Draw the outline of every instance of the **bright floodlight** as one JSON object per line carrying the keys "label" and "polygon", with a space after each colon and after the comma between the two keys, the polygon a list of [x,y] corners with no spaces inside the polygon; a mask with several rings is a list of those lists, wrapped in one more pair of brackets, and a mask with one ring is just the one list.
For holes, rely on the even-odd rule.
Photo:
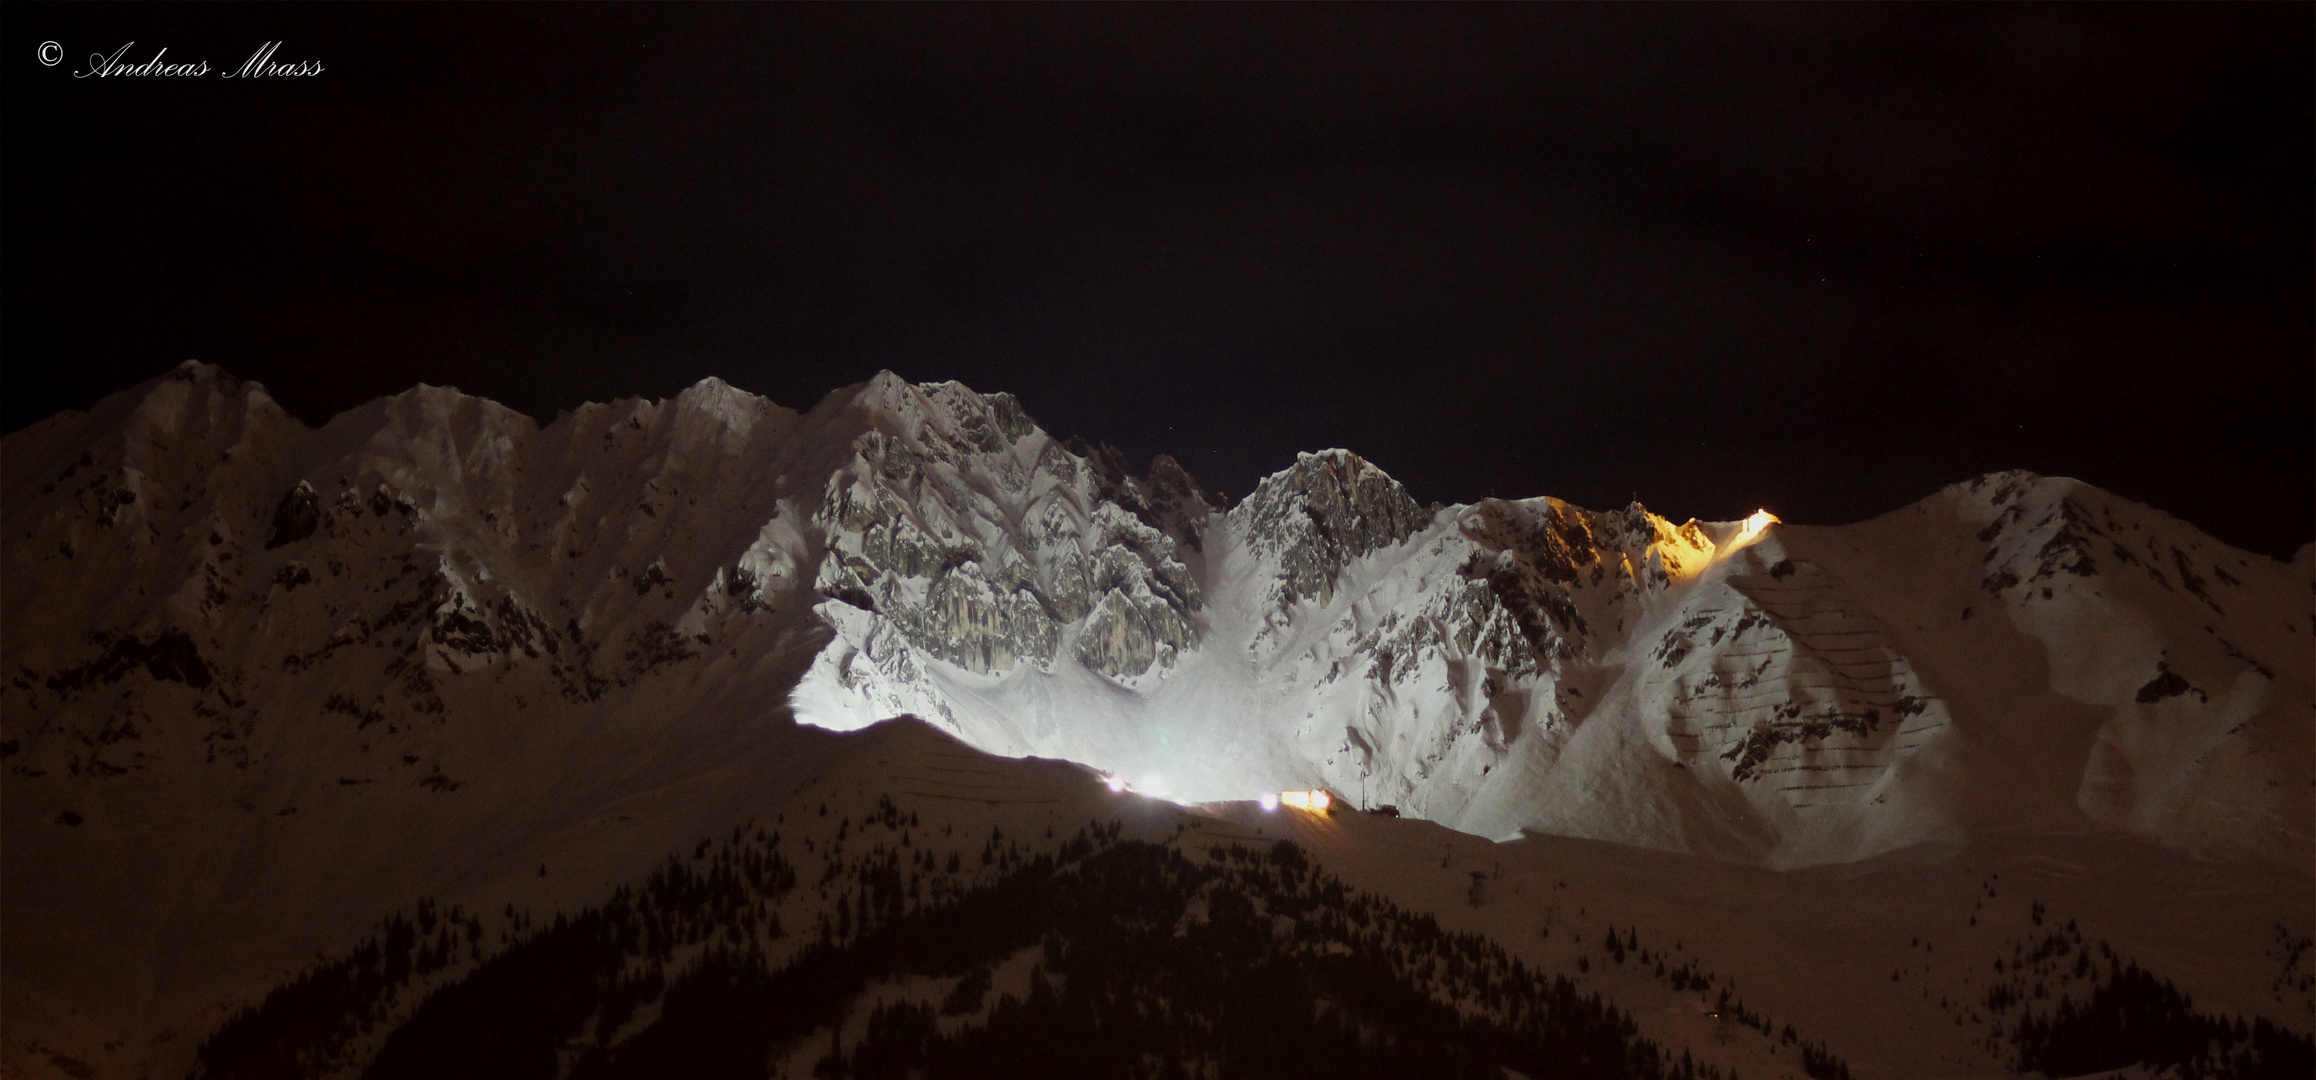
{"label": "bright floodlight", "polygon": [[[1322,813],[1326,812],[1331,804],[1331,797],[1325,790],[1292,790],[1278,793],[1276,797],[1277,803],[1296,809]],[[1266,795],[1266,810],[1268,801],[1270,797]]]}
{"label": "bright floodlight", "polygon": [[1267,812],[1276,810],[1281,802],[1278,794],[1266,792],[1260,795],[1259,802],[1262,809]]}
{"label": "bright floodlight", "polygon": [[1105,778],[1105,784],[1112,793],[1122,793],[1126,787],[1126,781],[1120,776],[1108,774]]}

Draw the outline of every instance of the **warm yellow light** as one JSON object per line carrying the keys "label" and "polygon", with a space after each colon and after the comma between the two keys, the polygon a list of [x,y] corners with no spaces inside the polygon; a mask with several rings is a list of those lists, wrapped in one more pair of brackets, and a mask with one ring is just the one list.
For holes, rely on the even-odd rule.
{"label": "warm yellow light", "polygon": [[1780,520],[1766,509],[1758,510],[1745,521],[1739,533],[1721,548],[1725,551],[1748,543],[1760,535],[1771,524],[1776,523]]}
{"label": "warm yellow light", "polygon": [[1327,812],[1331,804],[1331,796],[1323,790],[1297,790],[1280,792],[1277,796],[1278,803],[1292,808],[1321,813]]}

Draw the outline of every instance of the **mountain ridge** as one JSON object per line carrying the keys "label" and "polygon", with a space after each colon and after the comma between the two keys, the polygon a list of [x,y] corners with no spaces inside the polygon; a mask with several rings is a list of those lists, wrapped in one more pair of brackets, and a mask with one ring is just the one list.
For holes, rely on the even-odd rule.
{"label": "mountain ridge", "polygon": [[[1669,521],[1639,505],[1593,512],[1548,497],[1427,508],[1351,451],[1308,453],[1226,509],[1171,461],[1132,477],[1113,453],[1050,438],[1008,396],[881,375],[797,413],[711,379],[668,399],[582,406],[546,424],[452,389],[421,387],[307,427],[219,368],[190,364],[84,412],[50,418],[0,442],[6,573],[0,725],[10,922],[8,1012],[42,1030],[79,1030],[65,1011],[119,990],[89,962],[164,984],[197,966],[236,986],[363,930],[388,896],[514,897],[543,910],[646,871],[677,836],[723,828],[747,812],[750,777],[804,751],[792,720],[842,732],[913,714],[984,752],[1077,760],[1186,801],[1317,786],[1487,838],[1562,835],[1787,869],[2026,832],[2141,838],[2193,857],[2303,869],[2309,844],[2309,567],[2234,551],[2168,516],[2070,480],[1990,473],[1856,526]],[[145,996],[140,1031],[183,1030],[212,1000],[193,988]]]}
{"label": "mountain ridge", "polygon": [[[147,558],[171,543],[210,557],[96,599],[67,635],[11,635],[8,649],[26,705],[38,712],[39,683],[143,661],[213,673],[229,712],[244,681],[304,671],[346,644],[425,617],[352,716],[440,705],[430,686],[476,665],[575,703],[673,666],[700,678],[727,667],[831,637],[790,697],[806,720],[841,729],[902,713],[922,714],[999,753],[1054,752],[1120,771],[1186,770],[1184,793],[1208,798],[1302,782],[1362,788],[1454,824],[1451,804],[1428,805],[1432,766],[1461,754],[1481,788],[1515,742],[1552,756],[1603,708],[1584,697],[1614,690],[1652,717],[1717,709],[1707,726],[1633,733],[1657,745],[1713,743],[1739,784],[1771,770],[1852,768],[1790,758],[1794,745],[1847,735],[1853,755],[1892,716],[1937,718],[1944,706],[1917,684],[1924,614],[1862,613],[1893,575],[1829,529],[1875,532],[1884,547],[1923,546],[1895,521],[1951,516],[1931,530],[1959,546],[1985,544],[1973,573],[1986,600],[1956,604],[1955,624],[1998,607],[2053,663],[2046,680],[2065,702],[2258,712],[2264,685],[2303,674],[2264,627],[2166,641],[2146,619],[2159,607],[2176,623],[2231,619],[2222,596],[2241,592],[2291,640],[2308,632],[2238,574],[2288,579],[2294,567],[2227,549],[2182,523],[2070,480],[1992,473],[1856,527],[1671,523],[1639,506],[1593,513],[1547,498],[1422,509],[1384,472],[1345,450],[1308,453],[1224,511],[1168,458],[1145,480],[1099,449],[1083,454],[1041,432],[1010,396],[881,375],[798,414],[712,379],[668,399],[582,406],[546,425],[448,388],[420,387],[305,429],[254,385],[193,363],[79,416],[87,434],[45,446],[67,415],[9,437],[11,517],[41,506],[41,523],[12,537],[12,608],[49,610],[59,599],[32,565]],[[1291,775],[1196,775],[1202,763],[1164,760],[1179,663],[1249,698],[1340,699],[1346,662],[1368,669],[1329,768],[1312,727],[1296,753],[1321,767]],[[423,584],[394,607],[344,595],[297,637],[323,647],[234,670],[200,659],[200,631],[224,654],[249,656],[252,617],[276,636],[309,615],[317,570],[356,592]],[[2098,747],[2084,798],[2108,818],[2167,828],[2128,782],[2130,748],[2159,736],[2116,729]],[[1117,698],[1107,732],[1059,732],[1052,694]],[[1766,633],[1781,639],[1753,658],[1810,670],[1736,672],[1726,642]],[[1024,710],[995,684],[1026,670],[1049,703]],[[1465,823],[1501,835],[1537,824],[1533,808]],[[1356,717],[1394,710],[1411,679],[1426,690],[1387,731]],[[2066,640],[2079,610],[2107,613],[2097,641]],[[1745,694],[1782,675],[1787,695],[1767,715]],[[1318,676],[1279,651],[1292,638],[1330,669]],[[1438,750],[1376,754],[1391,740],[1444,739]],[[34,493],[39,451],[68,464]],[[369,553],[385,580],[364,579],[344,555]],[[1239,710],[1243,727],[1308,727]],[[1733,837],[1723,854],[1780,859]],[[100,656],[59,643],[108,634]],[[227,471],[247,490],[210,492],[207,481]],[[218,455],[213,467],[187,461],[189,440]],[[1754,818],[1731,804],[1697,822]],[[253,560],[269,563],[263,584],[243,576]],[[1648,622],[1653,641],[1620,639]]]}

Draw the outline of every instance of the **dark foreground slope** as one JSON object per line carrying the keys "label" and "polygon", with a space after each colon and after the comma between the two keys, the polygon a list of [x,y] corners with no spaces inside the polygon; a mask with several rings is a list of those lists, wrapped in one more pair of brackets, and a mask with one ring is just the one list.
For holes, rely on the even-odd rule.
{"label": "dark foreground slope", "polygon": [[[2114,885],[2046,877],[2048,838],[2019,851],[1955,851],[1809,876],[1550,837],[1498,845],[1412,820],[1263,811],[1246,804],[1191,809],[1108,791],[1095,773],[1064,763],[986,757],[921,722],[904,720],[841,736],[797,730],[795,779],[759,791],[742,812],[584,902],[406,897],[366,935],[237,998],[186,1050],[192,1077],[1252,1076],[1310,1067],[1348,1076],[1789,1077],[1991,1074],[2017,1069],[2160,1067],[2193,1077],[2302,1077],[2312,1057],[2308,1036],[2289,1022],[2312,988],[2306,932],[2273,928],[2269,1010],[2245,1011],[2243,994],[2202,1002],[2168,970],[2219,953],[2202,939],[2144,965],[2148,941],[2179,929],[2094,899]],[[2075,850],[2085,869],[2139,863],[2151,889],[2206,894],[2206,915],[2235,922],[2266,908],[2259,889],[2214,897],[2193,866],[2162,864],[2160,849]],[[32,1063],[43,1072],[136,1075],[165,1060],[86,1059],[36,1043]]]}

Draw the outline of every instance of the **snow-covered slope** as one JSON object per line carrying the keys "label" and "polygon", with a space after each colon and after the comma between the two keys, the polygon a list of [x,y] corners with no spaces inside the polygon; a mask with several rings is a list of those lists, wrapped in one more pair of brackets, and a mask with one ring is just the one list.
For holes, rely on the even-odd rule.
{"label": "snow-covered slope", "polygon": [[[2001,473],[1956,486],[1877,521],[1836,528],[1668,521],[1638,506],[1597,514],[1549,498],[1423,510],[1375,466],[1342,451],[1305,455],[1228,512],[1187,527],[1133,588],[1180,581],[1179,558],[1198,583],[1164,606],[1137,592],[1125,609],[1182,618],[1154,664],[1100,665],[1083,650],[1048,650],[1007,668],[948,663],[912,620],[865,603],[821,606],[840,636],[795,694],[800,718],[842,730],[900,711],[939,718],[976,746],[1085,760],[1192,800],[1319,785],[1491,837],[1545,831],[1787,866],[1850,860],[1979,828],[2113,826],[2195,854],[2305,863],[2312,816],[2308,586],[2296,568],[2226,548],[2184,523],[2070,480]],[[908,582],[930,594],[955,574],[918,561]],[[1142,550],[1098,524],[1082,532],[1117,550]]]}
{"label": "snow-covered slope", "polygon": [[1245,656],[1268,707],[1258,726],[1288,732],[1324,782],[1485,836],[1544,831],[1787,865],[1849,860],[1979,828],[2114,826],[2196,854],[2306,864],[2312,811],[2308,585],[2276,562],[2228,549],[2183,523],[2072,481],[2003,473],[1956,486],[1876,521],[1836,528],[1664,521],[1639,508],[1593,514],[1547,498],[1449,509],[1382,555],[1350,562],[1328,598],[1266,603]]}
{"label": "snow-covered slope", "polygon": [[422,896],[544,909],[586,902],[809,779],[838,745],[790,722],[844,731],[913,713],[983,751],[1078,761],[1190,801],[1317,785],[1487,838],[1559,834],[1776,867],[1854,862],[1933,840],[2086,833],[2306,875],[2311,847],[2311,556],[2285,564],[2235,551],[2164,515],[2070,480],[1998,473],[1857,526],[1673,522],[1637,506],[1597,513],[1545,498],[1425,509],[1375,466],[1343,450],[1305,455],[1225,511],[1167,458],[1135,478],[1108,452],[1051,439],[1008,396],[879,376],[799,414],[710,379],[670,400],[588,405],[547,425],[454,390],[423,387],[305,428],[253,385],[191,363],[148,384],[9,436],[0,448],[0,740],[6,1061],[31,1061],[17,1031],[69,1045],[197,1038],[245,995]]}

